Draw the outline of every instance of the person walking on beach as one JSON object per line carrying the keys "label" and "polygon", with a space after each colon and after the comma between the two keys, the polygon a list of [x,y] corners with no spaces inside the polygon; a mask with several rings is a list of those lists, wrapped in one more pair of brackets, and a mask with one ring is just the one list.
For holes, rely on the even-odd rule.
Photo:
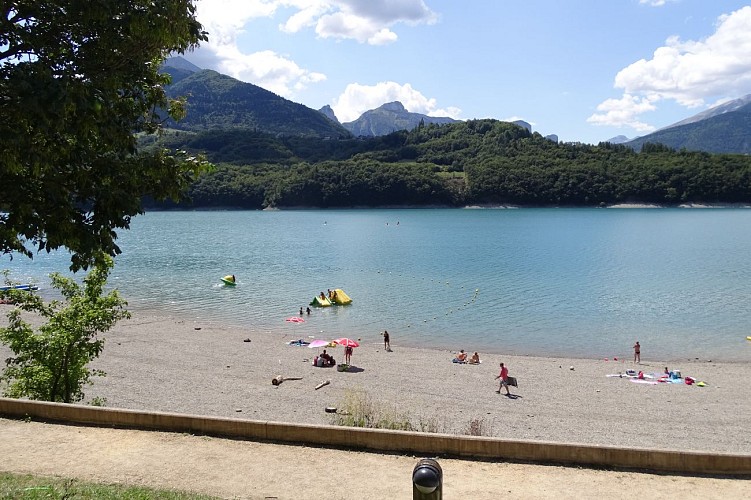
{"label": "person walking on beach", "polygon": [[641,348],[639,341],[636,341],[635,345],[633,346],[634,352],[634,362],[636,363],[640,363],[640,346]]}
{"label": "person walking on beach", "polygon": [[391,352],[390,345],[390,336],[388,332],[389,331],[384,330],[383,336],[384,338],[384,347],[387,352]]}
{"label": "person walking on beach", "polygon": [[500,394],[502,386],[506,388],[506,395],[510,395],[510,391],[508,387],[508,371],[507,367],[505,367],[503,362],[500,363],[500,372],[496,379],[500,379],[499,389],[495,392]]}

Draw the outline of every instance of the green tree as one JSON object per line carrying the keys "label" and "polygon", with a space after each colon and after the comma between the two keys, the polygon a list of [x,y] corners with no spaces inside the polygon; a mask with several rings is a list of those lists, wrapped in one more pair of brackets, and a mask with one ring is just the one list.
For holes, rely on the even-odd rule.
{"label": "green tree", "polygon": [[17,252],[32,258],[33,252],[66,247],[72,252],[71,269],[88,269],[98,255],[118,255],[116,229],[128,229],[132,216],[142,213],[142,197],[178,200],[186,187],[209,166],[202,157],[163,149],[139,150],[135,135],[159,133],[167,115],[177,119],[184,115],[183,101],[168,99],[163,88],[169,81],[169,75],[160,73],[160,64],[171,52],[184,53],[208,38],[196,18],[193,0],[18,0],[0,2],[0,216],[0,249],[4,254]]}
{"label": "green tree", "polygon": [[[130,313],[124,308],[127,304],[115,290],[103,295],[103,289],[113,262],[110,257],[96,258],[97,263],[83,280],[83,286],[57,273],[51,275],[53,287],[59,290],[65,300],[46,303],[34,292],[15,290],[0,293],[9,297],[18,306],[8,313],[8,326],[0,330],[0,340],[10,348],[15,355],[6,360],[6,367],[0,380],[7,382],[6,396],[68,403],[80,401],[84,398],[83,386],[91,384],[91,376],[103,376],[105,372],[88,368],[88,364],[100,354],[104,345],[104,338],[99,335],[110,329],[118,320],[130,317]],[[48,321],[36,330],[22,318],[21,311],[33,313]]]}

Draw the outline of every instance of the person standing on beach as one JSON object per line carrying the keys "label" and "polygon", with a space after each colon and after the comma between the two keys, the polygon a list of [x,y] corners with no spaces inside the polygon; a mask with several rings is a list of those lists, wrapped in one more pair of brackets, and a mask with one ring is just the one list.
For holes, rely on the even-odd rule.
{"label": "person standing on beach", "polygon": [[383,336],[384,338],[384,347],[386,351],[390,351],[390,336],[388,332],[389,331],[384,330]]}
{"label": "person standing on beach", "polygon": [[500,383],[499,388],[496,392],[500,394],[502,386],[506,388],[506,395],[510,395],[510,391],[508,387],[508,371],[507,367],[505,367],[503,361],[500,364],[500,372],[496,379],[500,379]]}
{"label": "person standing on beach", "polygon": [[641,348],[639,341],[636,341],[635,345],[633,346],[634,352],[634,362],[636,363],[640,363],[640,346]]}

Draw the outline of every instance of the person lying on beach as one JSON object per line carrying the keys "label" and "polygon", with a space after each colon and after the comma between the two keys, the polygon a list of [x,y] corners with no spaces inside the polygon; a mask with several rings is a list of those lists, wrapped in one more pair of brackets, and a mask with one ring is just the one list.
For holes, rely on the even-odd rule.
{"label": "person lying on beach", "polygon": [[480,364],[480,358],[478,352],[475,352],[471,357],[469,360],[469,364]]}
{"label": "person lying on beach", "polygon": [[460,350],[460,352],[452,361],[452,362],[457,363],[466,363],[467,361],[467,355],[464,350]]}

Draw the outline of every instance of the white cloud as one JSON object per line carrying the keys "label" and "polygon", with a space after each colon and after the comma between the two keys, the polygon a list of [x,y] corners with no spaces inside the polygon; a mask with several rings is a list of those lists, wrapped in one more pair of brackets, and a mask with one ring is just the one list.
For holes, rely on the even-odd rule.
{"label": "white cloud", "polygon": [[657,109],[649,98],[642,98],[625,93],[621,99],[609,99],[598,105],[597,110],[599,113],[594,114],[587,119],[587,122],[597,125],[610,126],[625,126],[630,127],[642,133],[654,131],[655,127],[639,121],[637,117],[646,112]]}
{"label": "white cloud", "polygon": [[657,7],[663,6],[667,3],[671,1],[678,1],[676,0],[639,0],[639,3]]}
{"label": "white cloud", "polygon": [[462,110],[454,107],[438,108],[435,98],[428,98],[408,84],[401,85],[395,82],[387,81],[371,86],[361,85],[357,83],[349,84],[344,91],[334,102],[332,108],[340,122],[348,122],[356,120],[363,112],[376,108],[387,102],[400,101],[408,111],[433,116],[450,117],[458,120]]}
{"label": "white cloud", "polygon": [[272,51],[262,51],[249,54],[243,54],[230,47],[226,47],[216,53],[220,60],[217,70],[240,80],[250,82],[283,96],[288,96],[292,94],[292,89],[299,90],[306,88],[308,84],[325,80],[326,76],[320,73],[308,71],[299,67],[295,62]]}
{"label": "white cloud", "polygon": [[301,67],[287,56],[268,50],[245,54],[238,45],[238,38],[246,33],[246,27],[256,19],[269,18],[282,14],[287,17],[279,26],[280,31],[292,34],[311,27],[320,38],[349,39],[373,45],[381,45],[395,42],[398,36],[391,28],[400,23],[411,25],[436,22],[437,15],[428,8],[423,0],[198,0],[196,16],[209,34],[209,41],[186,57],[198,66],[217,70],[244,81],[248,81],[286,97],[291,97],[311,84],[325,80],[326,75]]}
{"label": "white cloud", "polygon": [[321,38],[352,39],[362,43],[377,45],[395,42],[398,37],[391,29],[394,25],[401,23],[412,25],[423,23],[431,24],[437,20],[437,15],[427,7],[423,0],[332,0],[326,1],[304,0],[278,2],[301,10],[290,17],[280,28],[284,31],[293,33],[314,25],[316,34]]}
{"label": "white cloud", "polygon": [[253,19],[273,16],[278,6],[278,2],[265,0],[199,0],[196,4],[196,17],[203,25],[205,30],[209,32],[209,45],[226,45],[235,43],[237,35],[243,33],[248,22]]}
{"label": "white cloud", "polygon": [[[640,59],[616,74],[614,86],[624,90],[624,96],[618,100],[610,99],[598,106],[598,111],[605,111],[605,114],[594,114],[587,120],[591,123],[635,127],[650,127],[636,119],[638,114],[655,109],[655,104],[662,100],[671,100],[690,108],[704,105],[707,100],[716,101],[725,98],[739,96],[751,92],[751,5],[718,18],[715,32],[707,38],[697,41],[683,41],[677,36],[668,37],[665,45],[655,50],[651,59]],[[617,113],[612,109],[613,103],[620,103],[620,109]],[[618,120],[619,115],[624,121]]]}
{"label": "white cloud", "polygon": [[361,43],[369,42],[372,46],[396,41],[397,35],[387,28],[380,28],[378,24],[369,19],[353,15],[338,12],[333,14],[322,16],[318,21],[316,27],[316,33],[322,38],[354,39]]}

